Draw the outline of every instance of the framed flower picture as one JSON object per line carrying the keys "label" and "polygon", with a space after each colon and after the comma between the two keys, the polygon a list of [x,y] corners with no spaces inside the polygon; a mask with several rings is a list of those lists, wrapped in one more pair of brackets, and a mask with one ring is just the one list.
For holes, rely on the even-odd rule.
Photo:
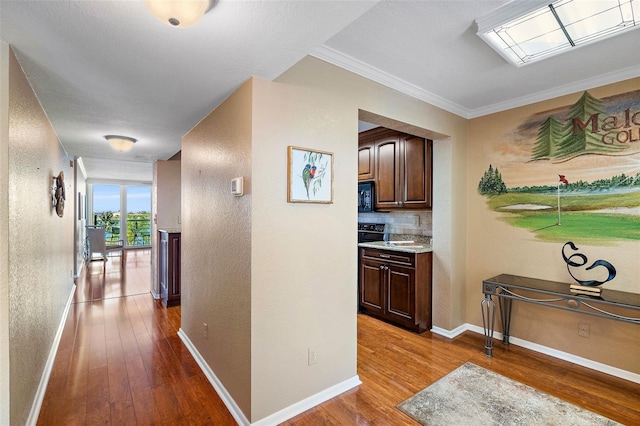
{"label": "framed flower picture", "polygon": [[333,153],[292,146],[288,146],[288,182],[287,201],[293,203],[333,203]]}

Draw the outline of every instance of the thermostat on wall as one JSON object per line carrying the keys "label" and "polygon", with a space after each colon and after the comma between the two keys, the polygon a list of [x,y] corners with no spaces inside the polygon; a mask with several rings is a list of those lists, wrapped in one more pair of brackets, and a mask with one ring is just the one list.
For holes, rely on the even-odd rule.
{"label": "thermostat on wall", "polygon": [[242,196],[243,194],[243,177],[238,177],[231,180],[231,193],[236,196]]}

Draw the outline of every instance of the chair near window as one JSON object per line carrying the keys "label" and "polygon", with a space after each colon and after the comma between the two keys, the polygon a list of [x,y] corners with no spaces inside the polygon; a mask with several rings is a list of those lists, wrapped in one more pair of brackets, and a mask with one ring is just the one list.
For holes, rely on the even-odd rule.
{"label": "chair near window", "polygon": [[[107,256],[109,252],[117,251],[121,251],[121,268],[123,267],[124,257],[124,244],[123,240],[111,241],[107,244],[106,237],[106,232],[104,228],[100,228],[89,226],[87,228],[87,241],[88,261],[97,260],[103,260],[103,270],[106,270],[106,266]],[[100,258],[94,258],[93,254],[99,254]]]}

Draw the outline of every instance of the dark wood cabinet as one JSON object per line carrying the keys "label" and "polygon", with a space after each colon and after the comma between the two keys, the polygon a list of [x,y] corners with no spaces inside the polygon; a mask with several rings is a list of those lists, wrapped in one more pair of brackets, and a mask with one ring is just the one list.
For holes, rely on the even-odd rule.
{"label": "dark wood cabinet", "polygon": [[407,135],[400,137],[401,147],[401,177],[400,181],[401,187],[400,201],[403,208],[409,208],[422,209],[431,208],[432,186],[431,180],[432,174],[432,141],[427,139],[414,136]]}
{"label": "dark wood cabinet", "polygon": [[375,141],[375,156],[376,176],[375,183],[376,187],[375,198],[375,210],[382,210],[395,209],[402,207],[398,202],[402,198],[401,191],[401,179],[400,160],[401,158],[399,134],[395,133]]}
{"label": "dark wood cabinet", "polygon": [[381,319],[420,333],[431,328],[431,271],[432,253],[409,253],[368,248],[360,248],[359,283],[359,307],[361,312]]}
{"label": "dark wood cabinet", "polygon": [[368,140],[364,140],[359,142],[358,160],[358,181],[368,180],[372,180],[375,178],[375,174],[374,149],[374,142],[373,138]]}
{"label": "dark wood cabinet", "polygon": [[164,230],[159,230],[158,271],[161,299],[166,306],[172,306],[180,304],[180,290],[181,256],[180,252],[181,246],[181,236],[180,232],[176,232]]}
{"label": "dark wood cabinet", "polygon": [[[372,173],[376,185],[375,198],[375,209],[381,211],[388,211],[400,209],[430,209],[432,205],[432,140],[422,138],[383,128],[378,128],[360,133],[359,146],[359,180],[369,179]],[[373,161],[373,165],[368,165],[366,161]]]}

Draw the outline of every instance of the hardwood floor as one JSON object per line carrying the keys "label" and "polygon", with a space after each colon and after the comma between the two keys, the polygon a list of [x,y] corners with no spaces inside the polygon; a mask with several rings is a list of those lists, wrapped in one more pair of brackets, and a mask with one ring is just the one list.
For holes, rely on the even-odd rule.
{"label": "hardwood floor", "polygon": [[125,268],[121,271],[118,257],[109,260],[104,276],[102,262],[92,262],[78,280],[75,300],[70,309],[38,421],[38,425],[94,425],[98,424],[179,425],[234,425],[233,418],[177,335],[180,323],[180,307],[165,308],[150,295],[150,251],[131,251],[127,254]]}
{"label": "hardwood floor", "polygon": [[640,385],[516,346],[506,346],[497,340],[494,344],[494,358],[484,356],[484,336],[471,332],[466,332],[452,340],[428,332],[418,335],[381,322],[367,316],[358,315],[358,374],[363,384],[356,389],[347,392],[284,423],[284,425],[417,425],[414,421],[394,407],[398,404],[468,361],[627,425],[640,425]]}
{"label": "hardwood floor", "polygon": [[[71,307],[38,421],[40,425],[149,424],[234,425],[234,420],[177,335],[180,322],[180,306],[165,308],[149,294],[149,252],[128,253],[125,269],[121,272],[118,259],[108,262],[106,278],[99,277],[102,267],[101,261],[90,265],[89,271],[78,280],[78,301]],[[417,425],[394,406],[466,362],[471,362],[627,425],[640,424],[640,385],[514,346],[505,346],[498,342],[494,343],[494,359],[483,356],[483,336],[470,332],[451,340],[427,332],[419,335],[399,329],[366,316],[358,315],[358,375],[364,384],[287,421],[285,425]]]}

